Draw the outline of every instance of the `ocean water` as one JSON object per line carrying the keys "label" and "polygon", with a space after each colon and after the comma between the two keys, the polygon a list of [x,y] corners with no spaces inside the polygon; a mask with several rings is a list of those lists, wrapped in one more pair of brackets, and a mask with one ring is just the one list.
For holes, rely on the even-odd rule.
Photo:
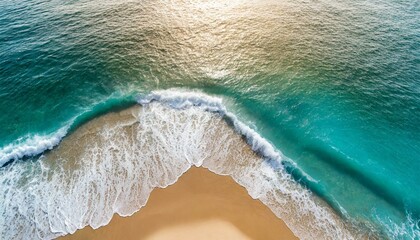
{"label": "ocean water", "polygon": [[[289,201],[303,209],[292,213],[313,217],[330,238],[346,238],[367,236],[390,239],[420,239],[420,3],[416,1],[375,0],[371,1],[284,1],[280,0],[186,1],[82,0],[64,1],[23,1],[2,0],[0,4],[0,114],[0,228],[1,238],[23,237],[51,238],[71,232],[87,224],[97,227],[106,224],[113,212],[128,216],[143,205],[150,188],[170,184],[191,165],[202,165],[220,174],[229,174],[255,197],[260,199],[293,228],[293,218],[277,209],[288,198],[266,197],[277,191],[289,193]],[[246,161],[254,177],[263,172],[261,179],[274,179],[250,182],[239,166],[248,166],[242,162],[234,167],[221,167],[212,160],[199,160],[212,155],[202,153],[208,148],[181,148],[169,151],[167,147],[149,148],[153,152],[166,151],[164,168],[154,167],[150,164],[122,165],[122,169],[151,169],[156,183],[148,185],[138,196],[133,193],[126,198],[136,202],[133,208],[112,208],[100,219],[80,219],[86,212],[70,217],[64,206],[53,208],[59,199],[48,199],[48,192],[65,182],[65,175],[55,174],[72,160],[85,167],[71,178],[73,183],[86,180],[83,175],[107,165],[92,165],[91,160],[104,153],[92,141],[85,144],[95,153],[66,158],[60,149],[67,139],[97,118],[139,104],[147,110],[133,122],[148,125],[156,138],[182,147],[192,139],[203,140],[210,128],[209,120],[197,121],[215,114],[225,120],[233,131],[243,136],[254,151],[265,160],[260,169],[251,161]],[[107,156],[124,163],[132,154],[148,164],[153,155],[138,155],[140,150]],[[76,190],[61,194],[69,199],[68,206],[77,203]],[[192,121],[190,136],[183,139],[181,128]],[[161,124],[174,121],[172,134],[166,133]],[[165,175],[173,166],[177,166],[174,174]],[[96,183],[104,176],[113,172],[97,175]],[[91,201],[109,201],[98,196]],[[296,197],[298,192],[312,197]],[[327,218],[336,214],[341,220]],[[104,139],[113,140],[105,132]],[[349,234],[357,228],[361,233]]]}

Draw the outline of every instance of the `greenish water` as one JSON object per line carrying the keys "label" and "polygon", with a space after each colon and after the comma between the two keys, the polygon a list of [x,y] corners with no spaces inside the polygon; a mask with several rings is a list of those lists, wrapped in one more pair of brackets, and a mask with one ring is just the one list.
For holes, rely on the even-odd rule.
{"label": "greenish water", "polygon": [[[204,1],[75,1],[15,1],[5,0],[0,3],[0,123],[0,164],[40,153],[50,147],[47,140],[38,146],[36,141],[43,137],[47,139],[70,124],[72,129],[100,114],[135,103],[136,97],[160,89],[179,88],[194,89],[226,99],[226,107],[297,164],[301,172],[290,166],[289,171],[293,177],[321,197],[345,218],[362,225],[368,224],[385,237],[399,239],[419,239],[420,198],[420,4],[416,1],[394,1],[386,0],[364,1],[232,1],[226,2]],[[8,216],[2,216],[1,224],[6,224]]]}

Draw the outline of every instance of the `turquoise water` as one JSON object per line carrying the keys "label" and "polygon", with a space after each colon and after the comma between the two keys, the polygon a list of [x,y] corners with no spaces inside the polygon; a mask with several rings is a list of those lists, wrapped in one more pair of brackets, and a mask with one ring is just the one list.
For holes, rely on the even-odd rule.
{"label": "turquoise water", "polygon": [[[0,142],[2,163],[42,153],[42,148],[25,152],[24,146],[34,144],[39,137],[51,135],[71,124],[71,130],[95,116],[135,103],[137,96],[159,89],[178,88],[194,89],[226,99],[226,107],[297,164],[299,170],[291,165],[288,169],[294,178],[322,198],[346,219],[350,219],[354,224],[369,225],[385,237],[400,239],[419,239],[420,201],[420,5],[417,1],[394,1],[386,0],[364,1],[231,1],[227,2],[203,1],[90,1],[4,1],[0,3],[0,113]],[[22,149],[20,155],[7,155],[12,149]]]}

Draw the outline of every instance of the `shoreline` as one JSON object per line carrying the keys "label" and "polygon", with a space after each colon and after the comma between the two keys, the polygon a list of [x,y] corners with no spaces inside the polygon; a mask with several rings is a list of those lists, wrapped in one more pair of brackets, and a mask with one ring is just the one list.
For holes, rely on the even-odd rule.
{"label": "shoreline", "polygon": [[[54,239],[68,233],[76,233],[72,239],[150,239],[151,229],[166,232],[169,226],[175,226],[171,236],[162,239],[173,239],[174,232],[185,232],[197,239],[207,239],[196,234],[220,232],[224,239],[277,239],[284,234],[275,230],[284,228],[292,230],[301,239],[352,238],[352,234],[336,213],[319,199],[297,183],[283,169],[273,169],[257,151],[262,145],[246,142],[243,134],[239,133],[219,115],[205,110],[203,106],[178,109],[157,102],[105,114],[88,122],[62,140],[59,146],[43,156],[42,161],[33,162],[32,168],[37,172],[26,185],[34,189],[30,192],[21,191],[23,199],[37,198],[27,204],[43,211],[33,212],[29,207],[20,213],[25,217],[44,216],[35,224],[18,219],[13,207],[6,208],[16,223],[11,231],[20,233],[19,238],[30,237],[32,232],[37,231],[47,239]],[[142,217],[151,202],[149,194],[157,192],[172,192],[177,188],[184,189],[162,199],[158,212],[166,210],[170,217]],[[195,166],[210,170],[188,181],[187,188],[177,187],[184,178],[194,170]],[[204,218],[195,216],[191,224],[178,225],[180,217],[192,219],[184,214],[200,209]],[[15,174],[9,176],[14,186],[21,184]],[[24,165],[15,165],[15,172],[26,172]],[[255,222],[264,222],[260,216],[271,216],[270,220],[261,225]],[[213,187],[202,187],[215,177]],[[265,209],[263,214],[256,214],[256,209]],[[236,205],[246,202],[250,203],[240,208]],[[30,229],[26,232],[19,232],[18,228]],[[192,230],[203,229],[194,235]],[[272,224],[282,222],[281,227]],[[40,193],[35,196],[31,192]],[[254,230],[258,225],[260,230]]]}
{"label": "shoreline", "polygon": [[123,217],[115,214],[108,225],[95,229],[89,226],[58,239],[64,240],[75,239],[137,239],[141,240],[178,239],[234,239],[238,240],[253,239],[298,239],[281,219],[277,218],[272,211],[258,200],[252,199],[243,187],[236,183],[231,177],[218,175],[204,168],[191,167],[187,172],[182,175],[176,183],[165,188],[157,188],[153,190],[148,201],[145,206],[131,216]]}

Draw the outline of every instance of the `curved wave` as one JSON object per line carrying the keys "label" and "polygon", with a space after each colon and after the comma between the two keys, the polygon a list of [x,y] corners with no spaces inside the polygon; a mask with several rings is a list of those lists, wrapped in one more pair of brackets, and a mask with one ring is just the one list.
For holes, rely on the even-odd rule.
{"label": "curved wave", "polygon": [[68,125],[61,128],[56,132],[48,135],[37,135],[20,139],[0,149],[0,167],[1,167],[12,161],[27,157],[35,156],[47,150],[50,150],[57,145],[58,145],[61,140],[68,132],[70,125]]}
{"label": "curved wave", "polygon": [[33,157],[41,154],[48,150],[51,150],[58,145],[65,136],[73,131],[86,122],[111,110],[116,110],[126,108],[137,103],[133,100],[133,96],[130,94],[124,97],[112,97],[104,101],[97,104],[92,108],[85,111],[74,117],[65,123],[59,129],[52,133],[29,135],[21,138],[7,145],[0,148],[0,168],[16,160]]}
{"label": "curved wave", "polygon": [[115,213],[128,217],[145,205],[152,190],[157,187],[165,187],[176,182],[179,177],[193,165],[204,167],[218,174],[231,176],[236,182],[246,188],[250,196],[263,202],[279,217],[283,219],[295,234],[302,239],[351,239],[360,237],[361,232],[356,232],[319,199],[308,190],[296,182],[285,168],[294,164],[255,131],[243,123],[223,105],[222,99],[209,96],[199,92],[172,90],[157,91],[138,97],[138,102],[142,107],[136,106],[122,111],[109,113],[88,122],[66,137],[56,148],[46,153],[37,161],[16,161],[0,170],[0,180],[3,184],[0,193],[1,217],[0,238],[31,238],[50,239],[73,232],[88,225],[97,228],[107,224]]}
{"label": "curved wave", "polygon": [[150,104],[151,102],[156,101],[162,104],[165,104],[175,109],[184,109],[192,107],[197,107],[205,111],[217,113],[228,120],[234,127],[237,132],[245,137],[248,143],[254,151],[260,154],[266,158],[280,162],[287,160],[287,158],[280,152],[273,147],[267,140],[263,138],[255,131],[239,120],[233,113],[229,112],[223,104],[221,98],[213,97],[199,92],[195,92],[178,90],[164,90],[162,91],[156,91],[143,97],[142,96],[138,97],[138,103],[142,105]]}

